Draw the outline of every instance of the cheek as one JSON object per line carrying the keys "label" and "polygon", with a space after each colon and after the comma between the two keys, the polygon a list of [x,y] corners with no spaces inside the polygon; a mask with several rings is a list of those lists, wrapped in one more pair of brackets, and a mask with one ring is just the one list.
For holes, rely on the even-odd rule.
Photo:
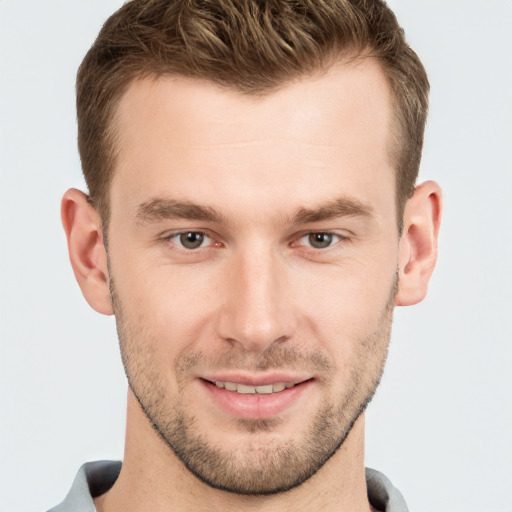
{"label": "cheek", "polygon": [[145,264],[142,258],[126,256],[112,262],[112,273],[115,283],[116,292],[123,307],[123,316],[134,328],[145,333],[144,342],[155,344],[155,350],[175,355],[188,349],[187,345],[194,345],[207,328],[211,330],[211,321],[215,302],[215,280],[200,271],[191,271],[192,266],[184,267],[165,265],[152,266]]}
{"label": "cheek", "polygon": [[375,333],[380,331],[387,316],[387,312],[393,302],[394,284],[396,277],[395,262],[391,257],[386,264],[379,266],[361,261],[347,263],[344,267],[333,268],[323,274],[317,274],[314,279],[308,280],[301,293],[301,299],[304,317],[315,336],[334,355],[348,364],[357,348]]}

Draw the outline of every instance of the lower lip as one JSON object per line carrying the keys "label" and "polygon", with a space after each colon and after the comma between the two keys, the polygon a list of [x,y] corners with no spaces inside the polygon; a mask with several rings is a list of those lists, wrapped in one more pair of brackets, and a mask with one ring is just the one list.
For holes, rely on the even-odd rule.
{"label": "lower lip", "polygon": [[207,391],[214,402],[230,415],[243,419],[267,419],[277,416],[296,403],[299,399],[314,382],[311,380],[305,381],[289,389],[286,389],[280,392],[269,394],[242,394],[221,388],[207,381],[201,380],[201,384]]}

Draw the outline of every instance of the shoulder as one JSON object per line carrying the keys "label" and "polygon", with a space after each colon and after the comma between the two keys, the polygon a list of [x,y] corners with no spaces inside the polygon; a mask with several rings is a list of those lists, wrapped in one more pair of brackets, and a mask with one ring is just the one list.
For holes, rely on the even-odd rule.
{"label": "shoulder", "polygon": [[369,500],[372,506],[382,512],[408,512],[408,508],[402,495],[398,489],[394,487],[390,480],[383,474],[370,468],[366,468],[366,477],[367,489]]}
{"label": "shoulder", "polygon": [[47,512],[97,512],[93,502],[93,498],[102,494],[109,490],[116,481],[121,469],[121,462],[117,461],[98,461],[87,463],[81,466],[66,497],[63,502]]}

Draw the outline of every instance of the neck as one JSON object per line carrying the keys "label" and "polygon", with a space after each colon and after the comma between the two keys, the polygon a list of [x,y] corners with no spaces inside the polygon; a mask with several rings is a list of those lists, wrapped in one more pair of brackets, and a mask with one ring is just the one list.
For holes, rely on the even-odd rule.
{"label": "neck", "polygon": [[121,472],[114,486],[105,494],[95,499],[95,505],[99,512],[133,512],[143,510],[180,512],[193,510],[214,512],[249,511],[266,512],[292,510],[298,512],[315,510],[328,512],[333,511],[368,512],[372,510],[368,502],[364,469],[364,414],[359,418],[342,446],[314,476],[293,490],[269,496],[243,496],[211,488],[195,477],[182,463],[152,428],[133,395],[129,392],[125,454]]}

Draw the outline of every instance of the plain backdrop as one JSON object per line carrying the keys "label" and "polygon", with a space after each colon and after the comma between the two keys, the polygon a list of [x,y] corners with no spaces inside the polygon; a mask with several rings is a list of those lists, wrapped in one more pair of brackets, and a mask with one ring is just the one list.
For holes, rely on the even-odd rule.
{"label": "plain backdrop", "polygon": [[[425,63],[432,84],[431,105],[421,176],[439,181],[445,193],[445,214],[440,243],[440,256],[427,299],[421,305],[397,310],[388,365],[381,386],[367,414],[367,465],[385,472],[404,495],[412,512],[512,512],[512,334],[511,330],[512,292],[512,98],[512,0],[395,0],[391,3],[411,44]],[[70,186],[84,188],[76,146],[74,83],[76,69],[106,17],[123,3],[117,0],[0,0],[0,510],[14,512],[45,510],[63,500],[79,466],[87,460],[122,458],[123,449],[126,385],[120,361],[113,318],[100,316],[87,306],[72,275],[59,216],[60,195]]]}

